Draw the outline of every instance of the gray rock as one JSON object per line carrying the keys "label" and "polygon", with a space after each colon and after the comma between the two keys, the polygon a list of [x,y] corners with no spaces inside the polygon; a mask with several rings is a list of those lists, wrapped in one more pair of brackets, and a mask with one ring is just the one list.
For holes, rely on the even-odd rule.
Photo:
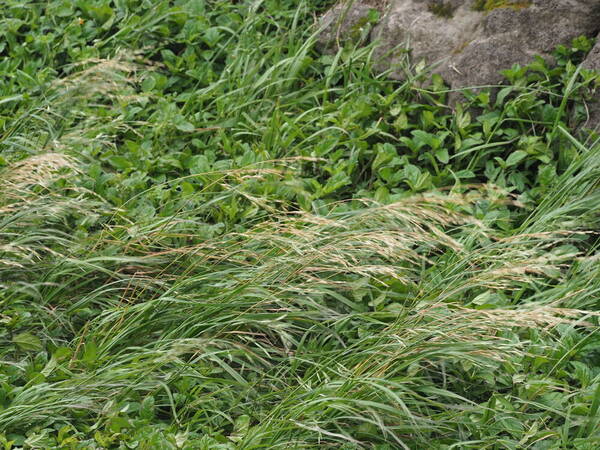
{"label": "gray rock", "polygon": [[366,31],[365,27],[368,23],[369,12],[374,8],[365,2],[359,1],[346,1],[338,4],[324,14],[320,21],[321,30],[317,39],[317,48],[324,53],[335,52],[339,46],[343,45],[346,41],[352,41],[356,44],[366,43],[368,41],[370,29]]}
{"label": "gray rock", "polygon": [[593,49],[591,50],[583,64],[583,68],[590,70],[594,70],[600,72],[600,35]]}
{"label": "gray rock", "polygon": [[[475,0],[390,0],[376,3],[382,14],[379,22],[365,38],[376,43],[375,55],[379,71],[391,69],[390,77],[400,79],[405,79],[407,68],[423,63],[444,77],[453,89],[497,84],[503,79],[499,72],[516,64],[527,64],[535,54],[547,57],[557,44],[569,44],[573,38],[582,35],[593,37],[600,33],[600,0],[507,0],[514,7],[499,7],[489,11],[478,11],[474,9]],[[374,0],[347,0],[337,5],[324,16],[322,22],[324,29],[319,42],[323,51],[335,51],[338,43],[353,39],[371,8],[375,7]]]}
{"label": "gray rock", "polygon": [[598,135],[600,135],[600,94],[596,94],[596,102],[588,105],[589,118],[586,122],[581,128],[583,130],[589,130],[588,133],[583,134],[589,134],[589,131],[596,133]]}
{"label": "gray rock", "polygon": [[[600,88],[596,88],[595,102],[588,105],[589,119],[585,125],[586,128],[593,130],[600,134]],[[582,66],[586,69],[599,72],[599,78],[600,76],[600,35],[595,46],[588,55]]]}

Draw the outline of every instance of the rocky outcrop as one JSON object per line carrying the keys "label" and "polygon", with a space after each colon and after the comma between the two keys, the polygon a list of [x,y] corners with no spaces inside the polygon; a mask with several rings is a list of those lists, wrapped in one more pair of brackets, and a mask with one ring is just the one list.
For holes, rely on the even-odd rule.
{"label": "rocky outcrop", "polygon": [[583,64],[584,69],[593,70],[600,72],[600,37],[596,43],[593,49],[591,50]]}
{"label": "rocky outcrop", "polygon": [[[590,129],[594,130],[600,134],[600,85],[596,90],[596,94],[597,102],[589,105],[588,107],[589,111],[589,119],[585,126]],[[582,66],[586,69],[596,71],[600,73],[600,35],[595,46],[588,55]]]}
{"label": "rocky outcrop", "polygon": [[[355,41],[358,35],[361,39],[377,42],[375,53],[378,70],[391,69],[392,78],[403,79],[408,68],[423,63],[442,76],[453,89],[492,85],[502,82],[500,71],[516,64],[528,64],[536,54],[549,58],[552,50],[559,44],[569,44],[577,36],[596,37],[600,31],[600,0],[378,0],[347,0],[341,2],[322,17],[323,31],[319,38],[319,47],[324,51],[335,51],[338,45],[348,40]],[[597,69],[600,64],[600,48],[597,44],[587,63],[589,68]],[[379,8],[379,19],[373,24],[373,8]]]}
{"label": "rocky outcrop", "polygon": [[351,40],[356,44],[366,43],[369,37],[370,28],[365,27],[369,25],[369,14],[373,11],[377,11],[374,5],[363,2],[350,3],[348,2],[343,2],[338,4],[328,11],[321,19],[321,24],[322,30],[319,35],[318,40],[318,46],[322,51],[326,52],[338,47],[345,41]]}

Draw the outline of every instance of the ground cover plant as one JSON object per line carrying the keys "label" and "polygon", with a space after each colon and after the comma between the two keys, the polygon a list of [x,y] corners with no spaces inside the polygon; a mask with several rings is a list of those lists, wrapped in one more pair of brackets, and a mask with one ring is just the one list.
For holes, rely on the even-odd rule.
{"label": "ground cover plant", "polygon": [[496,91],[470,90],[458,104],[439,78],[430,79],[423,66],[407,67],[407,82],[393,81],[373,71],[371,48],[345,48],[330,56],[315,52],[315,16],[332,2],[279,0],[243,1],[54,0],[46,2],[5,0],[0,13],[0,442],[3,448],[137,448],[146,449],[321,448],[469,448],[596,449],[600,444],[599,219],[600,146],[593,135],[580,132],[599,77],[577,67],[593,43],[582,38],[556,50],[554,67],[537,57],[528,67],[506,68],[506,84]]}

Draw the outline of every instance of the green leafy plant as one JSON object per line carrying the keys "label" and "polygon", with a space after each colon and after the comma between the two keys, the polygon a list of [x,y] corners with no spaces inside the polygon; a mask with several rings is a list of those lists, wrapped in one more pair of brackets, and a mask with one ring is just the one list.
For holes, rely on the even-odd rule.
{"label": "green leafy plant", "polygon": [[494,92],[464,90],[462,101],[448,108],[448,89],[438,76],[423,84],[424,70],[400,84],[372,71],[371,48],[342,48],[335,56],[315,53],[313,17],[327,2],[268,0],[262,2],[200,1],[82,1],[8,2],[0,12],[0,248],[0,445],[4,448],[183,448],[214,449],[296,447],[387,448],[597,448],[600,381],[598,322],[599,146],[576,135],[599,77],[577,67],[593,44],[584,37],[556,50],[552,67],[540,58],[504,71],[506,83]]}

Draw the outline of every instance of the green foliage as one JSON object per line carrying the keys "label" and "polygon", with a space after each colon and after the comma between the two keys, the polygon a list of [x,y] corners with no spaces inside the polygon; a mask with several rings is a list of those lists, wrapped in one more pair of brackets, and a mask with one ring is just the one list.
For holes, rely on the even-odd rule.
{"label": "green foliage", "polygon": [[478,11],[483,11],[488,12],[498,8],[510,8],[515,10],[519,10],[530,7],[533,3],[529,0],[476,0],[473,4],[472,9]]}
{"label": "green foliage", "polygon": [[428,6],[428,10],[434,14],[446,18],[452,18],[457,7],[450,2],[447,2],[439,0],[434,0],[429,2]]}
{"label": "green foliage", "polygon": [[506,84],[495,91],[465,91],[463,102],[448,108],[448,90],[438,76],[424,89],[425,71],[410,74],[407,82],[392,81],[371,71],[371,49],[342,48],[335,56],[315,53],[313,14],[328,2],[187,0],[173,1],[120,0],[27,2],[9,0],[0,11],[0,239],[0,439],[2,448],[167,448],[212,449],[298,447],[387,448],[596,448],[599,442],[600,370],[598,241],[600,152],[597,142],[576,140],[573,130],[586,119],[586,105],[599,76],[577,68],[592,42],[582,38],[556,50],[553,68],[540,58],[505,71]]}

